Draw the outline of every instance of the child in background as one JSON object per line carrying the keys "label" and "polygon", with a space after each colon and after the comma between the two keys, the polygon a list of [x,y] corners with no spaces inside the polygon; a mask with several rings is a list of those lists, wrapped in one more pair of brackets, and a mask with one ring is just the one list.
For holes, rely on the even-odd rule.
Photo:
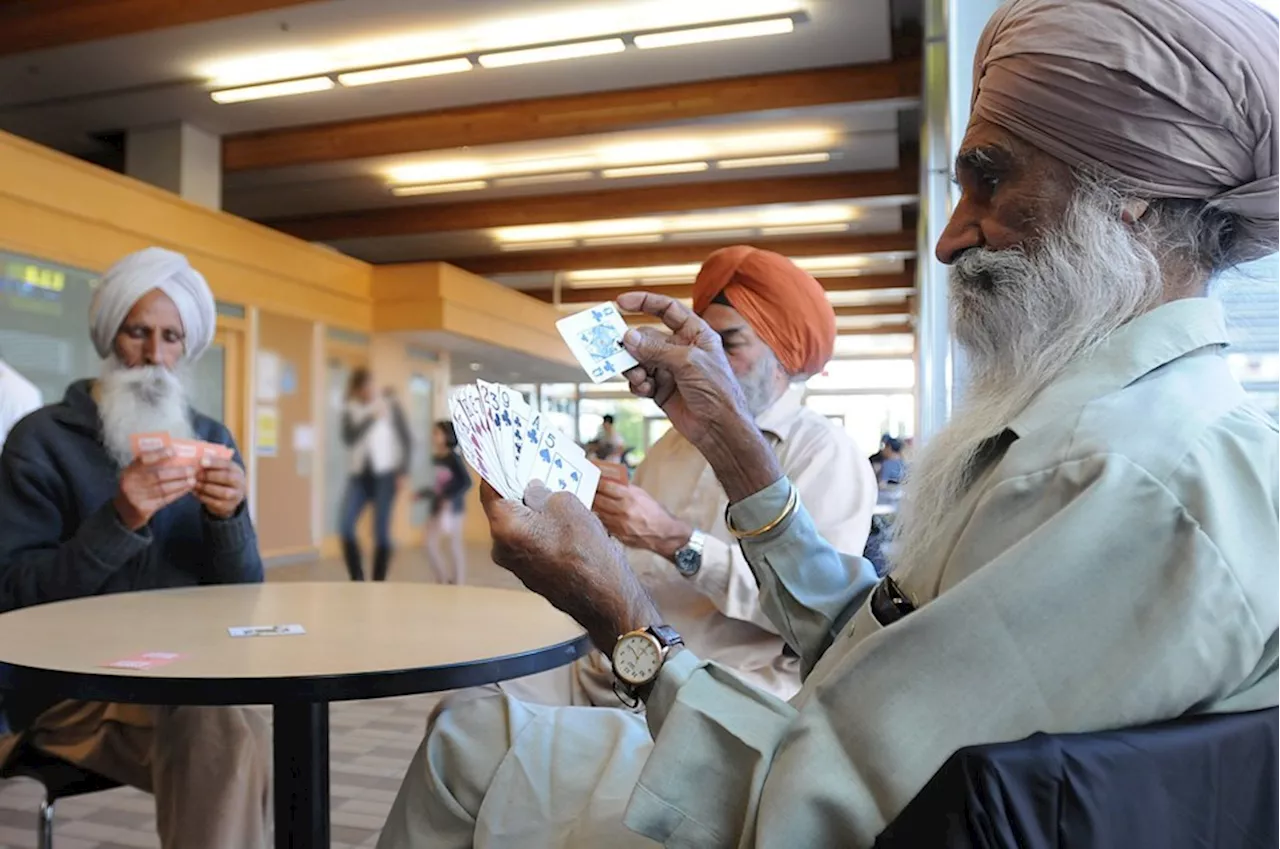
{"label": "child in background", "polygon": [[[435,424],[432,433],[434,484],[418,493],[418,497],[427,499],[430,503],[430,517],[425,528],[424,543],[431,566],[440,582],[448,584],[463,584],[465,580],[465,556],[462,531],[466,494],[473,483],[457,448],[457,438],[453,424],[447,420]],[[440,537],[449,537],[454,568],[452,575],[447,572],[440,548]]]}

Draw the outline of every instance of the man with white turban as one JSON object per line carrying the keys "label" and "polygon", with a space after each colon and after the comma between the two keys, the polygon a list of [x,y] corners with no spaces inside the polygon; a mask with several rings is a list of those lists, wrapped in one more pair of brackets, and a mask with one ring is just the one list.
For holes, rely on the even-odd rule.
{"label": "man with white turban", "polygon": [[[891,577],[879,581],[867,560],[839,554],[825,542],[755,426],[715,333],[680,303],[655,294],[624,294],[619,305],[660,317],[672,334],[631,330],[623,342],[640,364],[627,373],[633,391],[660,404],[674,427],[705,456],[730,500],[727,518],[759,583],[761,607],[800,657],[803,686],[788,702],[764,693],[682,647],[603,527],[573,499],[532,483],[522,503],[482,490],[497,562],[584,626],[596,647],[611,657],[621,690],[646,703],[646,718],[587,708],[549,708],[491,693],[441,710],[407,775],[382,837],[382,849],[409,847],[770,847],[868,847],[957,748],[1051,734],[1141,726],[1190,714],[1252,711],[1277,706],[1280,532],[1280,443],[1275,422],[1251,402],[1228,368],[1223,314],[1205,292],[1215,274],[1277,247],[1277,21],[1246,0],[1013,0],[993,16],[978,55],[973,115],[956,162],[962,196],[937,246],[937,259],[950,265],[954,331],[969,355],[969,385],[954,420],[925,446],[909,475]],[[1089,806],[1066,806],[1079,821],[1046,823],[1045,846],[1065,835],[1097,835],[1128,801],[1091,795]],[[957,842],[988,842],[982,811],[947,821]],[[1172,845],[1177,825],[1151,817],[1151,845]],[[1224,814],[1225,828],[1241,845],[1266,839]],[[1062,792],[1076,794],[1079,775],[1063,767]]]}
{"label": "man with white turban", "polygon": [[[73,382],[61,402],[41,408],[14,427],[0,455],[0,611],[92,595],[174,587],[262,581],[263,569],[245,499],[245,472],[228,429],[189,407],[185,383],[188,368],[212,342],[216,318],[214,299],[203,277],[178,253],[151,247],[120,260],[102,278],[90,308],[90,335],[104,365],[98,379]],[[12,733],[0,739],[0,760],[11,756],[24,743],[113,779],[154,793],[161,844],[166,849],[266,849],[270,776],[268,729],[260,716],[240,708],[168,707],[64,701],[44,692],[4,692],[1,706]],[[175,439],[196,439],[231,447],[231,459],[205,457],[199,470],[171,462],[171,448],[134,455],[131,436],[161,430]]]}

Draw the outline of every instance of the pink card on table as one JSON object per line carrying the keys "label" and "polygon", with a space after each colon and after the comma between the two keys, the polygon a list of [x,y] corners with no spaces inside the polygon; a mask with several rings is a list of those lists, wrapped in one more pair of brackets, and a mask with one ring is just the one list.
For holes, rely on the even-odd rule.
{"label": "pink card on table", "polygon": [[131,657],[102,664],[105,667],[138,670],[147,670],[164,666],[181,659],[183,655],[178,653],[166,652],[143,652]]}

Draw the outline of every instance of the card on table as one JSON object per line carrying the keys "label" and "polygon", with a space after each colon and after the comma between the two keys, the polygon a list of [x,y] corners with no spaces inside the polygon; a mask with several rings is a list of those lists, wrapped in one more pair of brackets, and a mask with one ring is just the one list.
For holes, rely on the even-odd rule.
{"label": "card on table", "polygon": [[233,637],[250,637],[296,635],[306,634],[305,628],[300,624],[285,624],[270,626],[245,626],[228,628],[229,635]]}
{"label": "card on table", "polygon": [[137,655],[103,664],[107,668],[118,668],[140,670],[146,670],[166,665],[182,658],[183,654],[168,652],[144,652]]}
{"label": "card on table", "polygon": [[597,383],[619,376],[639,363],[622,347],[622,339],[628,328],[618,308],[613,303],[605,303],[557,321],[557,328],[567,344],[592,381]]}

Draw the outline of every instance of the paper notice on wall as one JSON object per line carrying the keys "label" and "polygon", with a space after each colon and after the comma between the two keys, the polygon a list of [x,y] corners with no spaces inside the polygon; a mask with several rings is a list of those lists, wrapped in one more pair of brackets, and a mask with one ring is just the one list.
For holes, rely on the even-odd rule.
{"label": "paper notice on wall", "polygon": [[309,424],[298,424],[293,429],[292,447],[295,452],[309,452],[315,450],[315,428]]}
{"label": "paper notice on wall", "polygon": [[278,355],[272,351],[260,350],[256,358],[256,396],[258,401],[273,402],[278,399],[280,392],[280,378],[281,364]]}
{"label": "paper notice on wall", "polygon": [[279,419],[278,410],[273,406],[260,406],[257,411],[256,420],[255,442],[257,455],[261,457],[277,457],[279,437]]}

